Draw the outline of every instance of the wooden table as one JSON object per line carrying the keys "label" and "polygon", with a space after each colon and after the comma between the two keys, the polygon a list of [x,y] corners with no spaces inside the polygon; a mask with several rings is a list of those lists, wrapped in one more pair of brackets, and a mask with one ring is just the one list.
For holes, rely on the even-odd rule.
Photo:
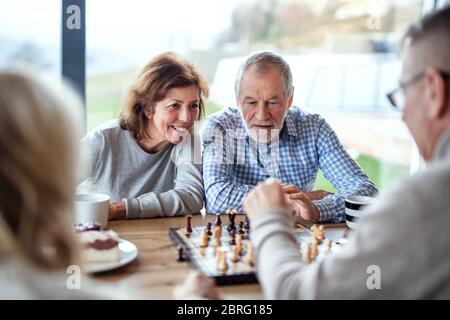
{"label": "wooden table", "polygon": [[[172,299],[172,292],[175,286],[183,282],[190,271],[194,269],[186,262],[176,262],[177,253],[168,236],[169,227],[185,226],[184,216],[175,218],[162,218],[133,220],[111,221],[108,226],[119,234],[121,238],[131,241],[136,245],[139,251],[138,258],[128,265],[116,270],[95,275],[96,280],[108,282],[114,285],[119,290],[127,290],[142,299]],[[217,287],[221,297],[225,299],[264,299],[261,289],[257,283],[250,285],[238,285]],[[200,215],[193,215],[192,226],[205,226],[207,222],[214,222],[215,216],[209,216],[204,218]]]}

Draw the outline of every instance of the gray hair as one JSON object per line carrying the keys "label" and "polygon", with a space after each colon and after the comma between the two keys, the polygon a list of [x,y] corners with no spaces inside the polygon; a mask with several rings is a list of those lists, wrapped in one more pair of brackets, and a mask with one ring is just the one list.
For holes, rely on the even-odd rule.
{"label": "gray hair", "polygon": [[409,27],[402,40],[410,39],[412,43],[417,42],[433,34],[437,34],[441,35],[445,39],[449,39],[450,29],[450,6],[447,6],[442,9],[431,13],[425,16],[414,24]]}
{"label": "gray hair", "polygon": [[450,6],[446,6],[446,7],[431,13],[425,16],[417,22],[409,27],[402,40],[402,46],[403,48],[407,42],[410,46],[414,46],[420,43],[424,43],[427,48],[426,52],[429,60],[445,68],[450,68]]}
{"label": "gray hair", "polygon": [[293,92],[292,78],[292,74],[289,66],[287,62],[279,55],[269,51],[263,51],[259,52],[253,53],[247,57],[240,67],[236,76],[235,83],[235,90],[236,98],[238,98],[240,93],[240,88],[242,79],[244,75],[251,67],[255,67],[259,70],[263,71],[270,66],[275,67],[280,73],[282,77],[284,85],[284,92],[286,96],[290,97]]}

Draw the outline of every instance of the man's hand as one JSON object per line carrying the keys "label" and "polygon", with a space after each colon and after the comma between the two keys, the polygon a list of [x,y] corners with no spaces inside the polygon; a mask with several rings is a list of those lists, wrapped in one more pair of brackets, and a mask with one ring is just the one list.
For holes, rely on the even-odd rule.
{"label": "man's hand", "polygon": [[184,283],[176,287],[173,292],[173,297],[178,300],[195,299],[201,298],[206,299],[220,299],[215,285],[215,281],[203,275],[198,272],[192,271],[188,276]]}
{"label": "man's hand", "polygon": [[320,216],[319,210],[308,196],[304,193],[299,193],[287,194],[286,197],[292,211],[292,213],[296,218],[296,219],[309,221],[314,222],[319,220]]}
{"label": "man's hand", "polygon": [[296,186],[292,184],[288,185],[283,185],[283,191],[288,194],[302,193],[306,195],[310,200],[321,200],[327,196],[332,194],[332,193],[322,190],[317,190],[313,191],[305,192]]}
{"label": "man's hand", "polygon": [[260,183],[253,189],[249,192],[246,198],[243,203],[244,209],[250,219],[264,210],[271,208],[288,208],[288,204],[280,182],[272,178],[268,178],[265,182]]}
{"label": "man's hand", "polygon": [[108,217],[109,220],[113,220],[124,219],[126,215],[126,208],[125,203],[124,201],[120,201],[118,202],[114,202],[110,203]]}
{"label": "man's hand", "polygon": [[283,190],[286,194],[286,196],[291,207],[292,212],[297,219],[309,221],[316,221],[320,218],[320,214],[317,207],[314,205],[313,200],[321,200],[332,193],[327,192],[323,190],[319,190],[307,192],[303,192],[301,189],[296,186],[291,184],[292,185],[283,185]]}

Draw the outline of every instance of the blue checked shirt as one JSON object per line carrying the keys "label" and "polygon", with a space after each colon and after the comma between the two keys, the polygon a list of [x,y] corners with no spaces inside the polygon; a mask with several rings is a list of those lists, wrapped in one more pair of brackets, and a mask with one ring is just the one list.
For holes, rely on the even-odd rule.
{"label": "blue checked shirt", "polygon": [[340,222],[344,220],[344,198],[349,195],[359,195],[374,196],[378,190],[352,158],[348,154],[327,122],[317,114],[310,114],[296,107],[290,107],[287,112],[282,130],[277,141],[269,146],[256,143],[248,136],[240,113],[237,108],[229,108],[207,119],[203,129],[203,175],[206,198],[206,209],[208,213],[223,213],[228,209],[236,209],[243,213],[242,203],[249,191],[258,183],[270,177],[274,177],[287,184],[293,184],[305,191],[312,191],[319,167],[338,192],[323,199],[313,201],[320,213],[320,221]]}

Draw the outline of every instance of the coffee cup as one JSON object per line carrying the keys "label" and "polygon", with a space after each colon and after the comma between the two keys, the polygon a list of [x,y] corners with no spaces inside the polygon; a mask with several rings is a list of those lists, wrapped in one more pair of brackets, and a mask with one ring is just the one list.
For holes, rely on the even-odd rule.
{"label": "coffee cup", "polygon": [[349,196],[345,198],[345,217],[347,226],[352,229],[356,229],[358,220],[364,215],[363,210],[368,206],[376,202],[376,198],[365,196],[360,196],[352,195],[354,196]]}
{"label": "coffee cup", "polygon": [[77,194],[75,197],[75,222],[85,224],[93,224],[98,223],[102,228],[106,228],[108,223],[108,214],[109,210],[110,196],[105,194],[95,193],[86,193],[84,194]]}

